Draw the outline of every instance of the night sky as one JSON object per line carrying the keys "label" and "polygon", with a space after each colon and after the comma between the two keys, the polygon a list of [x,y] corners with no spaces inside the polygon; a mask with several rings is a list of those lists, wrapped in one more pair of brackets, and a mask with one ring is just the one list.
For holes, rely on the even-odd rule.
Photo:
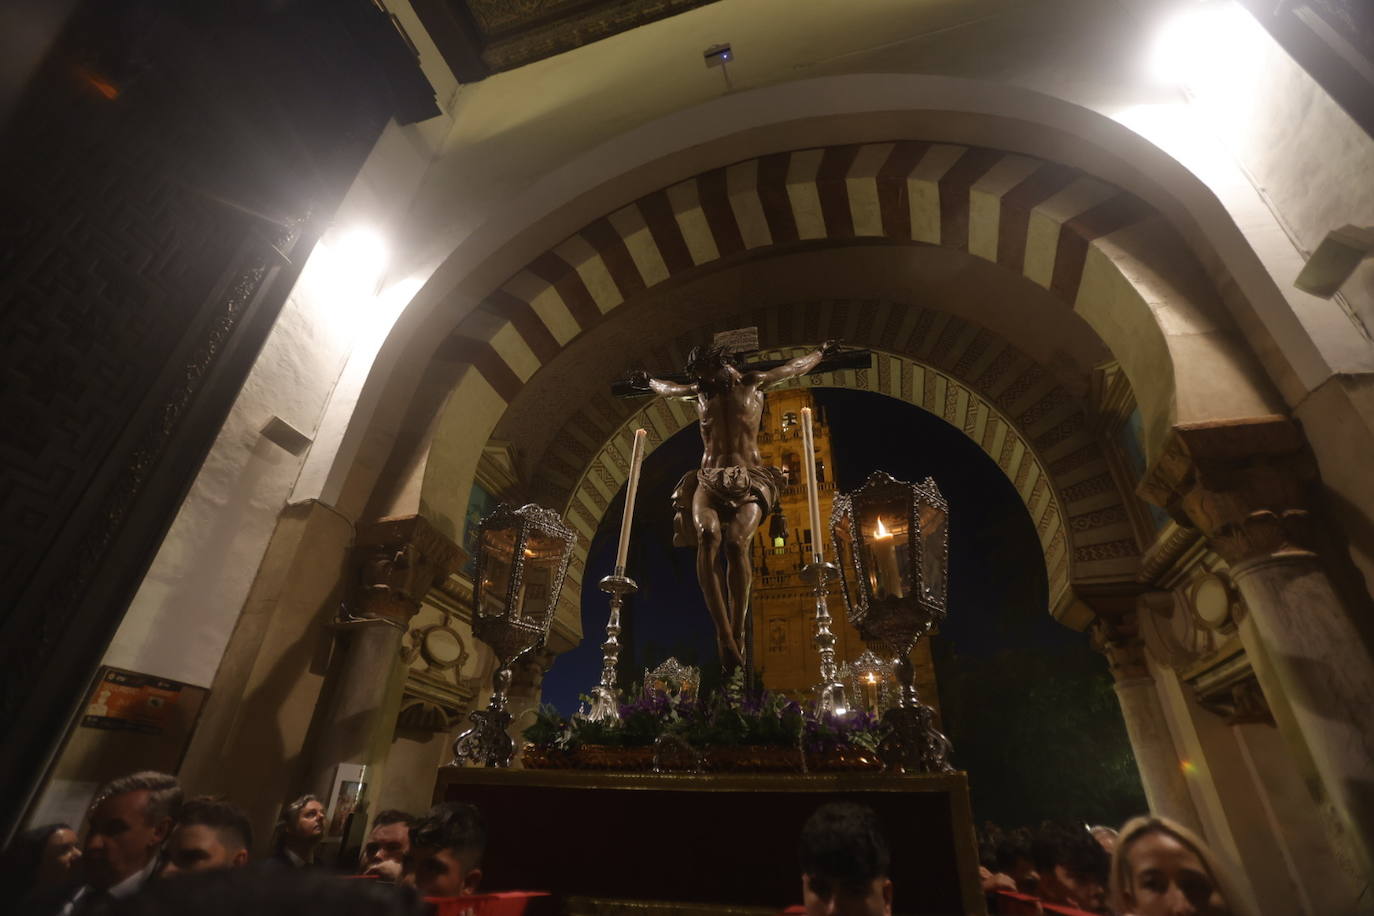
{"label": "night sky", "polygon": [[[1049,650],[1090,652],[1085,635],[1063,627],[1048,616],[1046,571],[1031,519],[1009,481],[981,449],[958,430],[926,411],[878,394],[842,389],[815,389],[818,403],[827,409],[832,438],[834,472],[841,490],[855,490],[872,471],[881,469],[904,481],[933,476],[950,504],[950,613],[936,638],[937,670],[940,655],[989,655],[1011,648],[1042,647]],[[627,572],[641,586],[625,616],[622,657],[634,652],[637,668],[658,664],[669,654],[696,664],[714,662],[713,630],[695,578],[694,550],[671,547],[670,493],[683,473],[698,466],[702,450],[696,424],[679,432],[644,461]],[[544,679],[543,697],[566,715],[576,710],[578,696],[598,682],[608,598],[596,585],[611,572],[624,499],[624,488],[607,511],[590,549],[582,596],[584,641],[558,658]]]}

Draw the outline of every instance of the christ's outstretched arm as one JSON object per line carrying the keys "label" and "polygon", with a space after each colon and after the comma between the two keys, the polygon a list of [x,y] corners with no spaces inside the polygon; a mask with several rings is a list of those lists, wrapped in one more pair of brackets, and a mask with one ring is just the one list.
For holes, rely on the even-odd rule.
{"label": "christ's outstretched arm", "polygon": [[827,341],[822,347],[808,354],[798,357],[772,369],[756,374],[756,384],[760,387],[766,387],[791,378],[802,376],[809,372],[826,356],[838,349],[838,344],[834,341]]}
{"label": "christ's outstretched arm", "polygon": [[650,377],[644,370],[637,370],[630,373],[629,380],[636,388],[646,388],[663,397],[694,397],[700,392],[697,383],[680,384]]}

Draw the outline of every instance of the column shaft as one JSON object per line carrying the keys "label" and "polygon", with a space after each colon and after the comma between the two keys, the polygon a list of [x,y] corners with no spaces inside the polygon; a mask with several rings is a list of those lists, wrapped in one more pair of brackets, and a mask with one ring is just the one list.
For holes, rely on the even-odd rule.
{"label": "column shaft", "polygon": [[1115,687],[1131,744],[1151,812],[1172,819],[1201,834],[1203,829],[1181,768],[1181,763],[1153,679],[1147,676],[1117,682]]}
{"label": "column shaft", "polygon": [[1330,523],[1313,516],[1309,506],[1318,471],[1300,428],[1288,417],[1271,415],[1175,425],[1139,488],[1140,495],[1194,524],[1228,565],[1271,663],[1281,692],[1315,770],[1351,841],[1349,845],[1367,877],[1374,872],[1374,659],[1313,549],[1313,525]]}
{"label": "column shaft", "polygon": [[[383,714],[392,704],[388,702],[395,669],[398,665],[403,631],[386,620],[372,619],[339,624],[342,658],[331,675],[329,689],[316,720],[317,737],[314,743],[308,785],[323,798],[331,790],[335,767],[341,763],[355,763],[373,767],[384,757],[394,726],[394,716],[388,717]],[[374,773],[368,779],[370,787],[376,785]]]}
{"label": "column shaft", "polygon": [[1324,570],[1313,555],[1295,550],[1243,562],[1233,567],[1232,576],[1248,608],[1320,778],[1351,836],[1357,839],[1366,869],[1374,865],[1374,726],[1374,664]]}
{"label": "column shaft", "polygon": [[380,779],[390,748],[405,672],[400,655],[401,641],[428,590],[462,565],[462,550],[418,516],[384,519],[359,528],[353,550],[353,568],[357,574],[340,619],[333,625],[341,656],[331,669],[322,702],[315,714],[308,756],[308,783],[317,794],[330,791],[336,766],[345,762],[369,766],[369,792],[374,798],[380,790]]}

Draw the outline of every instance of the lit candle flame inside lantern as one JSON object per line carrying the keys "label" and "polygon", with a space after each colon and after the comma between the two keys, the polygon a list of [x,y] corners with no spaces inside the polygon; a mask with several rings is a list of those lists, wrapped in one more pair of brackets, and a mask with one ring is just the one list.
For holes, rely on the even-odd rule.
{"label": "lit candle flame inside lantern", "polygon": [[879,517],[872,535],[870,548],[873,561],[872,573],[875,597],[895,596],[900,597],[904,592],[899,569],[896,540]]}

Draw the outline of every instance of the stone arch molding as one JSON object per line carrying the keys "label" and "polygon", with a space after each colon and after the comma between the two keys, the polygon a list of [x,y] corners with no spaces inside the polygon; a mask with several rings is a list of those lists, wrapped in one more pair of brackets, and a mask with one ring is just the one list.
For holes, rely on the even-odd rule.
{"label": "stone arch molding", "polygon": [[488,296],[460,322],[441,352],[444,359],[472,364],[486,389],[506,403],[571,341],[626,302],[667,281],[780,246],[873,239],[933,245],[965,252],[1027,277],[1084,317],[1106,342],[1136,385],[1150,440],[1161,439],[1175,418],[1174,367],[1169,343],[1153,309],[1166,301],[1190,332],[1214,327],[1190,298],[1199,275],[1171,278],[1161,275],[1159,265],[1197,266],[1162,218],[1138,198],[1076,169],[1031,157],[982,148],[916,141],[896,141],[799,150],[764,156],[715,169],[643,197],[593,222],[528,263]]}
{"label": "stone arch molding", "polygon": [[[1072,604],[1074,584],[1131,579],[1139,568],[1140,546],[1121,492],[1083,405],[1049,373],[994,333],[951,315],[887,302],[821,302],[760,310],[742,318],[759,323],[761,342],[769,354],[783,358],[801,350],[777,344],[835,335],[876,351],[871,368],[830,373],[780,387],[806,385],[867,390],[921,407],[956,427],[983,449],[1013,484],[1034,524],[1046,563],[1051,611],[1066,615]],[[540,462],[539,497],[558,507],[582,536],[569,570],[571,595],[581,586],[588,546],[610,503],[626,480],[634,428],[645,427],[650,451],[698,419],[689,401],[658,398],[642,402],[623,402],[603,394],[567,420]],[[692,346],[709,339],[710,331],[703,329],[675,340],[666,350],[679,358]]]}
{"label": "stone arch molding", "polygon": [[1220,412],[1255,413],[1267,404],[1200,265],[1164,218],[1137,197],[1069,166],[1024,155],[955,144],[902,140],[776,152],[715,169],[650,193],[594,221],[528,262],[481,300],[435,350],[435,359],[451,368],[449,396],[434,428],[420,488],[420,507],[445,529],[460,529],[471,470],[485,440],[527,381],[558,358],[564,347],[628,302],[642,299],[659,287],[772,250],[876,241],[935,246],[963,252],[1028,279],[1085,320],[1107,345],[1133,384],[1143,414],[1146,450],[1155,450],[1175,422]]}

